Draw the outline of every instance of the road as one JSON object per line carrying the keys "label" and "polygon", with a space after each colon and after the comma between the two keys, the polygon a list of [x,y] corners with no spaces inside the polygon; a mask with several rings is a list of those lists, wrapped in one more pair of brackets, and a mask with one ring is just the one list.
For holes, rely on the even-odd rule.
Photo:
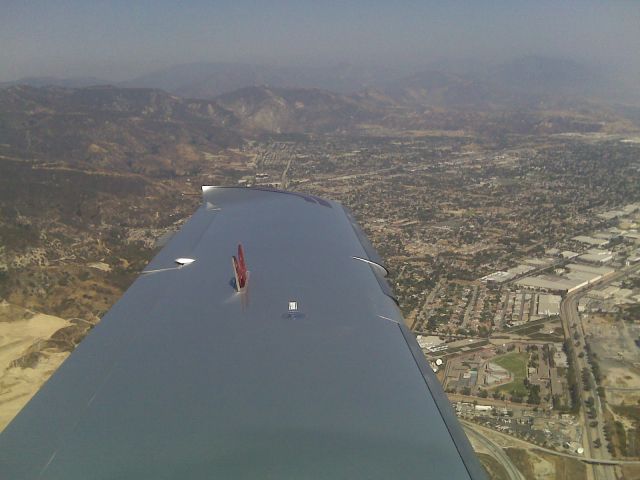
{"label": "road", "polygon": [[466,307],[463,319],[461,324],[461,328],[468,328],[471,317],[472,314],[476,305],[478,294],[478,286],[474,285],[472,288],[472,294],[468,303]]}
{"label": "road", "polygon": [[[580,391],[581,417],[584,428],[585,436],[583,440],[583,446],[585,450],[585,456],[598,460],[612,460],[607,450],[604,432],[604,409],[597,391],[597,385],[587,356],[584,330],[577,306],[580,298],[593,288],[604,286],[636,271],[640,266],[636,265],[622,270],[604,279],[587,286],[579,291],[566,295],[560,306],[560,316],[565,338],[574,346],[572,350],[572,358]],[[588,470],[588,477],[598,480],[616,480],[614,468],[601,465],[593,465]],[[595,414],[595,419],[589,418],[586,401],[589,397],[593,398]],[[590,382],[586,391],[583,384],[581,372],[586,368],[589,373]],[[599,438],[602,444],[600,448],[595,448],[593,442]],[[594,420],[598,422],[594,428],[589,425]]]}
{"label": "road", "polygon": [[568,453],[546,448],[522,439],[516,438],[508,434],[480,425],[461,419],[460,421],[463,425],[466,431],[473,429],[484,438],[488,435],[503,437],[505,441],[509,442],[515,448],[519,448],[527,450],[535,450],[583,462],[589,464],[600,464],[609,466],[626,465],[633,465],[640,466],[640,460],[610,460],[598,459],[590,457],[581,456],[573,453]]}
{"label": "road", "polygon": [[[594,439],[589,424],[590,421],[587,415],[587,408],[584,401],[584,389],[581,372],[585,365],[585,359],[580,360],[579,356],[584,347],[583,339],[578,341],[579,345],[574,347],[571,351],[572,355],[570,361],[573,362],[577,384],[579,389],[580,407],[580,415],[585,435],[583,439],[583,446],[587,455],[591,456],[594,449],[593,443]],[[565,338],[570,344],[575,345],[572,331],[577,334],[578,313],[577,308],[578,301],[581,295],[573,294],[565,297],[561,303],[560,308],[561,321]]]}
{"label": "road", "polygon": [[493,457],[503,466],[510,480],[526,480],[524,476],[517,468],[502,448],[486,436],[476,431],[475,427],[476,426],[467,422],[463,422],[467,436],[474,439],[488,449]]}
{"label": "road", "polygon": [[439,280],[437,284],[434,287],[429,293],[424,301],[424,305],[420,313],[417,314],[415,319],[411,327],[412,331],[424,327],[425,322],[427,322],[431,312],[427,307],[434,301],[435,297],[439,292],[443,284],[443,280]]}
{"label": "road", "polygon": [[295,157],[291,156],[290,157],[285,168],[282,173],[281,178],[281,184],[280,188],[284,190],[288,189],[289,182],[288,177],[288,173],[294,158]]}

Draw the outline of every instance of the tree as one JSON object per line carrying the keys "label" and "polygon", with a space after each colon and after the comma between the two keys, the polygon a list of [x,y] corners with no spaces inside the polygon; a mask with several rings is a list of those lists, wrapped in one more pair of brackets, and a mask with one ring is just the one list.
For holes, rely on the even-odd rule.
{"label": "tree", "polygon": [[538,385],[531,385],[530,384],[529,389],[528,403],[536,405],[541,403],[540,395],[540,386]]}

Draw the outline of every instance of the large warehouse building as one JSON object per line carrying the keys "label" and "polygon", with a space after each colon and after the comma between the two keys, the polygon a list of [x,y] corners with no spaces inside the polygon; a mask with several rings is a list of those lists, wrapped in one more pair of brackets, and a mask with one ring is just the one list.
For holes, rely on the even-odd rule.
{"label": "large warehouse building", "polygon": [[548,275],[525,277],[515,282],[519,286],[545,292],[561,294],[570,293],[595,282],[596,282],[616,272],[613,269],[604,267],[579,264],[572,263],[566,266],[566,273],[559,275]]}

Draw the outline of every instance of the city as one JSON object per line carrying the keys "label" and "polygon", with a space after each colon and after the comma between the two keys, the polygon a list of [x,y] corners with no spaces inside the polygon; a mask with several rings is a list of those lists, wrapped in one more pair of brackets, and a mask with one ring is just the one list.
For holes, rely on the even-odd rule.
{"label": "city", "polygon": [[0,477],[13,479],[146,478],[350,478],[456,478],[508,480],[623,480],[640,478],[640,60],[640,3],[628,2],[180,2],[65,2],[8,2],[0,16],[0,230]]}

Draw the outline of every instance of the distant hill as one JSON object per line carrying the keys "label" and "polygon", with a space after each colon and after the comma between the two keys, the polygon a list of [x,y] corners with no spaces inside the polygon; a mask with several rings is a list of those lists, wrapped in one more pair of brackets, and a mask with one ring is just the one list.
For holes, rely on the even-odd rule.
{"label": "distant hill", "polygon": [[[383,67],[363,67],[344,63],[330,66],[269,65],[225,62],[191,63],[164,68],[115,85],[124,88],[145,88],[160,89],[177,96],[188,98],[210,99],[248,87],[266,87],[272,89],[317,89],[344,95],[353,95],[377,91],[393,102],[407,106],[439,106],[447,108],[534,108],[539,104],[585,98],[624,103],[626,99],[638,100],[637,81],[626,77],[619,72],[610,72],[598,67],[559,57],[531,55],[517,58],[498,64],[483,64],[476,60],[464,62],[439,61],[415,70]],[[18,85],[27,85],[36,87],[53,86],[76,88],[114,84],[106,80],[90,77],[57,78],[53,77],[31,77],[12,82],[1,83],[0,88]]]}
{"label": "distant hill", "polygon": [[218,62],[182,64],[159,70],[118,85],[124,87],[158,88],[182,97],[199,98],[212,98],[244,88],[265,86],[269,88],[316,89],[349,95],[368,90],[374,89],[403,104],[454,107],[499,107],[508,104],[529,107],[551,98],[588,96],[602,99],[613,98],[620,90],[618,83],[614,82],[614,74],[606,75],[599,69],[573,60],[555,57],[524,56],[495,65],[484,65],[474,62],[465,69],[463,65],[437,62],[426,68],[414,71],[380,67],[362,67],[346,64],[331,66],[283,66]]}
{"label": "distant hill", "polygon": [[476,65],[464,73],[453,73],[444,69],[429,69],[384,83],[382,90],[393,99],[406,105],[441,106],[447,108],[462,108],[505,109],[522,108],[529,109],[572,108],[586,101],[595,101],[609,104],[630,102],[637,104],[640,100],[637,88],[629,88],[628,79],[616,72],[606,72],[603,68],[587,65],[573,60],[555,57],[525,56],[495,65],[485,65],[482,69]]}
{"label": "distant hill", "polygon": [[501,64],[487,74],[487,80],[492,81],[501,86],[549,95],[570,93],[577,95],[595,91],[605,86],[606,82],[602,74],[594,68],[572,60],[554,57],[532,56],[524,56]]}
{"label": "distant hill", "polygon": [[457,108],[461,107],[486,107],[493,102],[506,100],[504,93],[499,93],[488,83],[471,77],[439,71],[430,70],[416,73],[386,84],[383,90],[389,97],[405,105],[437,106]]}
{"label": "distant hill", "polygon": [[70,88],[81,88],[85,87],[107,85],[114,83],[107,80],[91,77],[77,77],[63,78],[44,76],[46,77],[25,77],[16,81],[0,83],[0,88],[4,88],[19,85],[25,85],[35,87],[41,87],[54,86]]}
{"label": "distant hill", "polygon": [[129,89],[114,87],[95,87],[76,89],[57,87],[43,87],[15,86],[0,90],[0,142],[4,154],[24,158],[32,158],[42,161],[58,161],[97,168],[144,173],[164,173],[169,175],[190,170],[203,160],[201,151],[214,152],[227,146],[240,144],[242,137],[233,129],[239,124],[235,115],[214,102],[202,100],[186,100],[154,89]]}
{"label": "distant hill", "polygon": [[326,132],[349,128],[359,123],[383,116],[383,105],[377,100],[367,102],[362,96],[348,96],[317,89],[289,89],[260,86],[258,87],[248,87],[216,97],[216,102],[236,115],[244,128],[254,131],[261,130],[278,133],[283,132],[302,132],[307,131]]}
{"label": "distant hill", "polygon": [[119,85],[127,87],[144,87],[159,88],[180,96],[199,98],[210,98],[246,87],[266,85],[275,88],[314,88],[334,91],[340,93],[352,93],[371,86],[379,85],[386,81],[401,76],[399,72],[389,68],[361,67],[345,64],[327,67],[285,66],[269,66],[265,65],[216,62],[218,63],[193,63],[175,66],[153,72]]}
{"label": "distant hill", "polygon": [[[370,87],[348,94],[313,88],[297,88],[266,86],[248,86],[207,99],[184,98],[158,89],[105,86],[83,88],[12,86],[0,90],[0,154],[11,157],[68,163],[84,167],[158,175],[188,175],[201,170],[216,153],[265,133],[331,133],[393,135],[401,132],[448,131],[476,133],[490,137],[507,134],[542,134],[574,132],[631,131],[638,120],[637,110],[614,108],[602,102],[575,95],[537,93],[505,84],[518,81],[519,69],[505,68],[509,75],[496,71],[503,79],[499,81],[437,71],[425,71],[387,82],[380,87]],[[563,77],[553,82],[566,82]]]}

